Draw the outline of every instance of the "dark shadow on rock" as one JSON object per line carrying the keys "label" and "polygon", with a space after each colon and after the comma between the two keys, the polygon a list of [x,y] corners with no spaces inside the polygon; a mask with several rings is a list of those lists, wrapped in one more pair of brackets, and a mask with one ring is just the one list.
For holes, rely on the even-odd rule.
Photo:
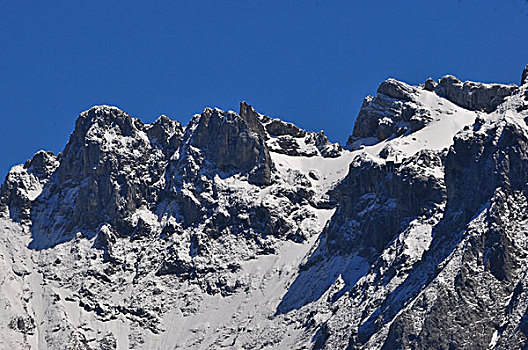
{"label": "dark shadow on rock", "polygon": [[327,248],[323,236],[321,236],[319,245],[311,254],[305,262],[301,265],[299,274],[289,287],[281,302],[278,306],[276,311],[276,315],[285,314],[293,310],[302,308],[304,306],[320,299],[325,293],[337,280],[340,276],[344,283],[340,290],[332,296],[336,299],[351,289],[356,283],[368,270],[369,265],[366,260],[356,255],[339,255],[331,257],[327,254]]}
{"label": "dark shadow on rock", "polygon": [[[521,318],[518,328],[523,335],[527,338],[528,338],[528,307]],[[527,341],[523,344],[522,349],[528,349],[528,341]]]}
{"label": "dark shadow on rock", "polygon": [[[405,280],[393,291],[385,298],[383,302],[358,329],[357,341],[361,344],[367,343],[371,336],[377,332],[385,325],[391,322],[404,307],[419,294],[422,290],[428,286],[441,271],[437,266],[444,261],[445,261],[463,239],[463,234],[466,229],[468,224],[484,211],[488,209],[488,204],[481,209],[481,210],[465,223],[461,223],[457,222],[457,216],[450,216],[450,219],[440,222],[433,231],[433,240],[429,248],[425,253],[421,261],[416,263]],[[351,339],[351,342],[356,341]]]}

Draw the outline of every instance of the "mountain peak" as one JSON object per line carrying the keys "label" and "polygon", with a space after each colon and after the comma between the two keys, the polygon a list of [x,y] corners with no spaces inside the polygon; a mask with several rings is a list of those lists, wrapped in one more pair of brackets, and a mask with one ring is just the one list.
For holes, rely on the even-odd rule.
{"label": "mountain peak", "polygon": [[73,134],[80,137],[84,137],[89,130],[95,128],[118,128],[118,133],[129,136],[137,129],[142,127],[142,123],[137,119],[131,117],[127,114],[117,107],[105,105],[97,105],[81,113],[78,118],[75,125],[75,129]]}
{"label": "mountain peak", "polygon": [[389,78],[381,83],[378,88],[377,91],[378,94],[383,94],[390,97],[401,100],[412,100],[412,95],[416,92],[416,88],[409,85],[405,83],[392,78]]}
{"label": "mountain peak", "polygon": [[65,344],[85,349],[132,348],[314,348],[318,349],[475,348],[515,348],[528,343],[526,320],[528,300],[528,217],[528,107],[524,86],[463,82],[451,75],[429,80],[417,87],[391,78],[381,83],[375,96],[366,97],[346,149],[329,141],[323,133],[305,130],[292,123],[258,113],[250,104],[241,101],[239,113],[207,107],[185,126],[163,115],[148,125],[115,107],[97,105],[81,114],[62,156],[42,151],[22,165],[13,167],[0,189],[0,338],[11,348],[62,348]]}

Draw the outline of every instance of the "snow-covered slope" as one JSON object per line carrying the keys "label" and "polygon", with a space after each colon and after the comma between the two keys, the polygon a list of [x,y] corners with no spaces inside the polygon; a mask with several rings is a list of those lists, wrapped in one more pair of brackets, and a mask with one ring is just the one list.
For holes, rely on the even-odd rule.
{"label": "snow-covered slope", "polygon": [[163,116],[147,125],[114,107],[96,106],[80,115],[64,152],[58,156],[42,151],[10,172],[0,190],[0,307],[0,348],[70,349],[279,348],[515,348],[526,341],[526,253],[526,207],[528,163],[528,85],[521,86],[464,82],[448,75],[437,82],[429,80],[422,86],[411,86],[391,78],[380,85],[377,96],[366,98],[346,147],[330,143],[323,133],[307,132],[290,123],[259,114],[245,102],[238,113],[207,108],[186,126]]}

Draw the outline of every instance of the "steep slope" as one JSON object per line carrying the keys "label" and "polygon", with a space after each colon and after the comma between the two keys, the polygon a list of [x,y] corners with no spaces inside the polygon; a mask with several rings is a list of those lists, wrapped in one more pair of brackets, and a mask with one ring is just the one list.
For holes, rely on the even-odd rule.
{"label": "steep slope", "polygon": [[448,75],[437,82],[430,79],[418,87],[390,79],[380,85],[377,96],[366,98],[346,147],[330,143],[323,133],[307,132],[290,123],[259,114],[245,102],[238,113],[207,108],[185,126],[164,116],[148,125],[114,107],[96,106],[80,115],[64,152],[58,155],[40,151],[27,163],[13,168],[0,190],[0,264],[0,302],[5,311],[0,317],[0,347],[52,349],[65,346],[72,349],[183,348],[387,348],[515,348],[527,341],[525,316],[528,305],[526,290],[528,149],[528,85],[521,86],[464,82]]}
{"label": "steep slope", "polygon": [[[413,189],[396,190],[394,196],[396,203],[394,210],[382,209],[386,221],[395,220],[393,227],[383,223],[362,238],[364,220],[356,220],[358,209],[343,214],[359,224],[348,231],[338,222],[339,212],[333,217],[325,238],[341,242],[352,233],[351,250],[341,254],[364,254],[361,249],[372,248],[371,237],[375,236],[375,252],[367,255],[372,263],[369,271],[342,297],[332,305],[335,312],[323,326],[316,340],[317,347],[378,348],[392,349],[405,348],[425,349],[434,348],[517,348],[526,341],[520,316],[510,317],[514,303],[523,303],[524,298],[522,286],[526,269],[526,190],[527,128],[525,120],[526,98],[526,85],[520,88],[508,87],[513,93],[490,114],[487,105],[474,112],[475,121],[456,134],[448,151],[434,162],[417,159],[411,162],[416,167],[424,164],[437,165],[437,183],[424,185],[430,197],[437,187],[446,199],[430,198],[418,191],[427,171],[420,171],[421,176],[411,176]],[[409,163],[404,159],[391,179],[394,187],[407,172],[405,167]],[[411,136],[418,140],[427,127]],[[375,198],[386,191],[375,188]],[[325,253],[331,256],[333,246],[329,245]],[[407,211],[413,208],[419,209],[409,216]],[[451,117],[461,116],[460,112],[454,112]],[[349,189],[355,194],[359,186]],[[487,92],[491,89],[488,85],[482,85]],[[374,217],[378,214],[375,206]],[[441,129],[433,126],[441,134]],[[435,137],[431,134],[427,141]]]}
{"label": "steep slope", "polygon": [[[60,297],[40,301],[64,311],[54,321],[67,320],[73,324],[71,334],[81,334],[83,344],[96,348],[108,338],[125,348],[138,345],[163,347],[160,342],[171,341],[172,328],[184,324],[205,305],[204,299],[223,300],[228,296],[245,294],[260,285],[263,278],[246,266],[261,256],[278,256],[279,250],[304,251],[314,239],[332,212],[326,193],[331,183],[322,177],[317,179],[295,169],[285,169],[280,161],[274,163],[267,146],[273,143],[284,159],[290,151],[276,141],[278,137],[303,144],[304,152],[322,161],[338,156],[342,149],[330,143],[323,135],[302,131],[302,135],[271,136],[265,128],[273,121],[276,135],[282,128],[298,128],[292,125],[260,115],[243,102],[240,114],[207,108],[201,115],[196,115],[186,127],[163,116],[149,126],[113,107],[97,106],[81,114],[64,152],[58,156],[40,152],[29,162],[12,170],[2,188],[2,205],[4,216],[23,225],[9,224],[4,237],[25,237],[16,246],[29,256],[27,270],[53,285],[52,291]],[[25,312],[11,316],[34,320],[39,316],[33,299],[23,303]],[[46,329],[45,339],[38,346],[52,348],[65,340]],[[287,260],[280,263],[293,270],[296,263]],[[27,345],[38,335],[34,332],[28,336]],[[231,329],[232,319],[225,318],[227,330]],[[188,336],[192,342],[194,331],[187,328]],[[108,330],[105,334],[95,332],[102,329]]]}

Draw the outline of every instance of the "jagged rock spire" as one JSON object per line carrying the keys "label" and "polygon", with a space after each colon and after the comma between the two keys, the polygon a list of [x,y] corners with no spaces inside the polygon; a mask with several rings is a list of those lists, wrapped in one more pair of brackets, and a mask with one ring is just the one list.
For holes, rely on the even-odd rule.
{"label": "jagged rock spire", "polygon": [[521,79],[521,85],[526,85],[524,84],[528,83],[528,65],[526,65],[523,71]]}

